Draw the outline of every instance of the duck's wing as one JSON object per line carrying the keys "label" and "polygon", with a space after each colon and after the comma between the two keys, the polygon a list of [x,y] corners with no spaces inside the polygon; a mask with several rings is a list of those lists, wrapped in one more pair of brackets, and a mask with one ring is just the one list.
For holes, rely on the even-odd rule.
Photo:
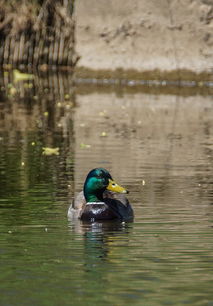
{"label": "duck's wing", "polygon": [[68,217],[70,218],[74,218],[79,217],[86,203],[86,201],[82,190],[81,192],[77,194],[77,195],[73,200],[68,210]]}
{"label": "duck's wing", "polygon": [[116,200],[118,201],[126,207],[128,207],[130,205],[128,200],[125,195],[121,193],[117,193],[106,190],[105,190],[103,194],[103,198],[105,199],[109,199]]}
{"label": "duck's wing", "polygon": [[104,201],[109,207],[117,216],[120,219],[124,221],[132,221],[134,217],[133,209],[132,208],[128,200],[125,196],[124,194],[116,193],[108,191],[105,191],[103,195],[104,197]]}
{"label": "duck's wing", "polygon": [[83,191],[81,191],[81,192],[77,194],[77,195],[74,199],[72,205],[73,209],[81,209],[85,206],[86,202]]}

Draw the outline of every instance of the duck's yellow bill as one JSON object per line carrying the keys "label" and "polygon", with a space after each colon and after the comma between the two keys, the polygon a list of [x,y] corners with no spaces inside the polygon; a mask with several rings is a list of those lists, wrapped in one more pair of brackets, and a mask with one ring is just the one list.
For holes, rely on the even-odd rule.
{"label": "duck's yellow bill", "polygon": [[115,181],[109,179],[109,183],[106,189],[114,192],[121,193],[128,193],[128,191],[124,188],[116,183]]}

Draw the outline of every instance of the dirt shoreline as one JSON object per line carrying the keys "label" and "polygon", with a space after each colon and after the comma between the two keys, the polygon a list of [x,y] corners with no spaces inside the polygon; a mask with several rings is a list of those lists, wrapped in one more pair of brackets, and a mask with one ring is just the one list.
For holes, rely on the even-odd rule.
{"label": "dirt shoreline", "polygon": [[80,59],[77,66],[77,72],[87,71],[87,75],[90,75],[92,71],[110,71],[111,74],[119,68],[123,71],[130,70],[140,73],[150,71],[159,71],[164,73],[177,71],[182,72],[187,71],[197,75],[205,71],[211,78],[213,67],[213,0],[152,0],[148,2],[144,0],[111,0],[107,1],[101,0],[81,0],[75,2],[76,34],[76,49],[81,58]]}
{"label": "dirt shoreline", "polygon": [[[117,83],[121,84],[122,80],[126,81],[123,85],[132,81],[134,82],[129,85],[137,85],[142,80],[147,81],[154,80],[162,82],[162,84],[154,84],[157,85],[172,85],[191,86],[189,87],[197,86],[201,87],[204,86],[213,87],[213,73],[210,71],[204,71],[200,72],[189,70],[184,69],[167,71],[163,70],[153,70],[147,71],[131,69],[94,69],[83,67],[77,66],[74,71],[75,78],[82,80],[87,79],[91,79],[91,84],[95,80],[102,80],[104,84],[109,84],[116,85]],[[175,84],[171,83],[175,82]]]}

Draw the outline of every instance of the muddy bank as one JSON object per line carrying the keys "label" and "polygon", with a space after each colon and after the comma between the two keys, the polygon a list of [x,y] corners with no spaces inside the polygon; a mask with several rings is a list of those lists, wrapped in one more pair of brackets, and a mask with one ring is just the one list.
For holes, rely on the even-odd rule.
{"label": "muddy bank", "polygon": [[113,70],[118,68],[127,69],[134,69],[140,72],[156,70],[163,71],[175,71],[184,69],[197,73],[197,72],[206,71],[210,74],[213,68],[213,2],[210,0],[153,0],[149,1],[141,0],[112,0],[107,1],[99,0],[83,0],[75,2],[75,16],[77,25],[76,30],[77,51],[81,57],[78,66],[94,70]]}

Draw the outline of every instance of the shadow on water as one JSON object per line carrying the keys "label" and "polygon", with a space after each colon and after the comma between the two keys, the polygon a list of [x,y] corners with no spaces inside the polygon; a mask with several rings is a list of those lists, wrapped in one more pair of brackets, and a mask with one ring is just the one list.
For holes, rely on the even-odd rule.
{"label": "shadow on water", "polygon": [[[0,240],[1,270],[1,304],[6,305],[70,305],[70,301],[75,305],[106,305],[195,305],[211,305],[213,300],[212,291],[212,245],[213,197],[212,188],[213,148],[212,144],[213,126],[213,111],[211,94],[207,91],[184,92],[183,88],[175,88],[176,92],[151,86],[136,88],[125,86],[100,86],[74,84],[72,75],[64,73],[35,74],[32,78],[14,75],[14,71],[5,71],[0,79],[0,229],[2,234]],[[67,221],[67,209],[74,194],[80,191],[89,170],[98,166],[106,167],[115,179],[130,190],[128,197],[135,211],[135,222],[127,224],[110,222],[85,224],[77,220]]]}

